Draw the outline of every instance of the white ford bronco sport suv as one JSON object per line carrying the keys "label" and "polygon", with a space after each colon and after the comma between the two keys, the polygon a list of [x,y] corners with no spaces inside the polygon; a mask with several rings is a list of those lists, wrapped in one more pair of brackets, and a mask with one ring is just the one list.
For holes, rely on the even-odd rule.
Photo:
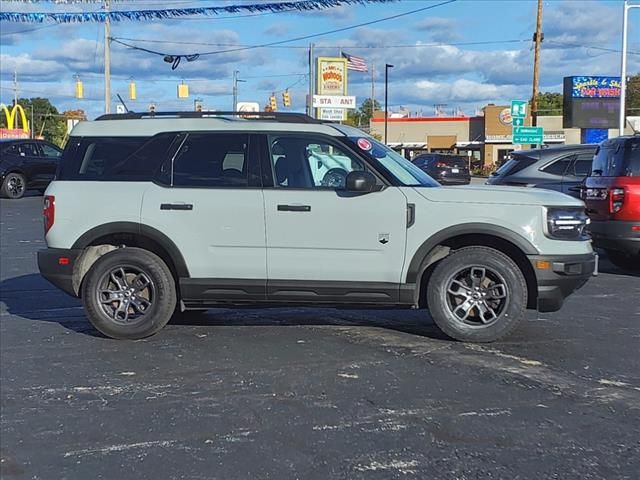
{"label": "white ford bronco sport suv", "polygon": [[512,332],[528,308],[546,312],[559,310],[565,297],[584,284],[597,268],[588,233],[583,202],[553,191],[500,187],[443,187],[392,150],[353,127],[323,123],[301,114],[253,114],[247,119],[229,112],[106,115],[75,127],[63,154],[57,175],[46,191],[44,213],[47,248],[38,253],[41,275],[66,292],[82,299],[88,318],[99,331],[112,338],[137,339],[154,334],[164,327],[174,314],[186,310],[245,305],[295,305],[427,308],[438,327],[453,339],[490,343]]}

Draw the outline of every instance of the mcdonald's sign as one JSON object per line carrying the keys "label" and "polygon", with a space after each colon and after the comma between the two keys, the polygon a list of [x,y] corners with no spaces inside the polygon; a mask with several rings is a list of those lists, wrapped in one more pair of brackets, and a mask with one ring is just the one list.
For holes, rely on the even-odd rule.
{"label": "mcdonald's sign", "polygon": [[[18,104],[14,105],[9,111],[9,107],[3,104],[0,104],[0,108],[4,111],[6,120],[6,128],[0,128],[0,138],[29,138],[29,133],[30,133],[25,112],[21,105]],[[21,120],[22,128],[17,128],[18,113],[20,115],[19,119]]]}

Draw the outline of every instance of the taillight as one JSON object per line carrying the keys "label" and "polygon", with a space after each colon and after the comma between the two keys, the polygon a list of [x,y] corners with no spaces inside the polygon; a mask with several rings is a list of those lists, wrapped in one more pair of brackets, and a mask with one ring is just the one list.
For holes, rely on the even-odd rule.
{"label": "taillight", "polygon": [[624,203],[625,195],[625,188],[615,187],[610,190],[610,194],[609,196],[610,200],[609,204],[610,208],[610,213],[614,214],[619,212],[622,208]]}
{"label": "taillight", "polygon": [[48,195],[44,197],[44,211],[43,209],[44,224],[45,236],[50,229],[53,225],[55,220],[55,196]]}

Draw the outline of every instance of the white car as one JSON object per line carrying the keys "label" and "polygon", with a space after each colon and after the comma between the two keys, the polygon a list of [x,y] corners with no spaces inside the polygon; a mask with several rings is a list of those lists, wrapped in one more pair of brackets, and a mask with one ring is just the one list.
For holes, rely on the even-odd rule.
{"label": "white car", "polygon": [[134,339],[150,336],[164,327],[176,311],[249,304],[427,308],[436,324],[449,336],[462,341],[491,342],[512,332],[527,310],[558,311],[566,297],[585,283],[597,267],[588,232],[583,202],[557,192],[488,186],[444,188],[395,152],[355,128],[322,123],[299,114],[257,114],[252,119],[206,113],[108,115],[75,127],[64,152],[56,180],[47,188],[44,212],[47,248],[38,254],[40,273],[67,293],[82,298],[88,318],[99,331],[113,338]]}

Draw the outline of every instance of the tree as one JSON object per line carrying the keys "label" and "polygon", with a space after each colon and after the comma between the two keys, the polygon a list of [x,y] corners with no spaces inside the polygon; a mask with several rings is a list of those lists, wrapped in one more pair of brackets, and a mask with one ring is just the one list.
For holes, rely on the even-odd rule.
{"label": "tree", "polygon": [[626,95],[626,116],[640,116],[640,72],[630,77],[627,82]]}
{"label": "tree", "polygon": [[[53,143],[62,146],[66,136],[67,131],[65,117],[58,112],[55,106],[50,103],[49,99],[37,97],[28,99],[24,98],[18,99],[18,104],[22,106],[28,119],[34,125],[32,125],[35,136],[42,136]],[[0,128],[6,128],[6,120],[4,115],[0,115]]]}
{"label": "tree", "polygon": [[367,97],[363,102],[359,109],[348,110],[346,124],[358,127],[368,127],[374,111],[381,109],[380,103]]}
{"label": "tree", "polygon": [[539,115],[563,115],[563,95],[560,93],[546,92],[544,93],[539,93],[537,99],[538,97],[538,105],[537,107]]}

